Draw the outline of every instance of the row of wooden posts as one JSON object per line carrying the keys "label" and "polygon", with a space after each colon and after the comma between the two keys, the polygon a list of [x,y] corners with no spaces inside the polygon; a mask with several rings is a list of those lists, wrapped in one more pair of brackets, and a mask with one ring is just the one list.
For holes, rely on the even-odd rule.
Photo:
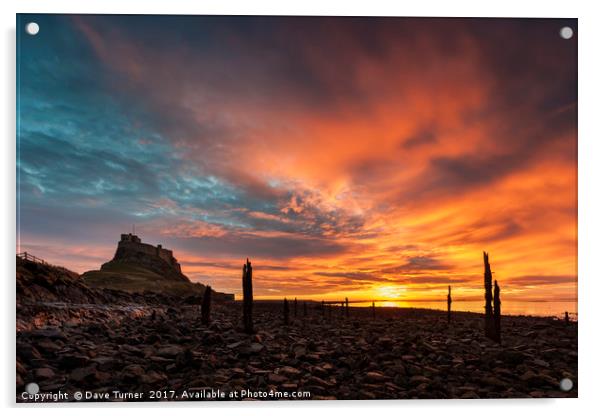
{"label": "row of wooden posts", "polygon": [[[497,342],[501,342],[501,312],[500,289],[497,280],[493,281],[488,253],[483,252],[484,266],[485,312],[484,318],[485,322],[484,329],[487,337]],[[243,289],[243,327],[245,332],[250,334],[254,332],[253,325],[253,302],[252,269],[251,261],[247,260],[243,267],[242,285]],[[211,298],[211,287],[207,285],[201,306],[201,323],[208,325],[210,320]],[[451,286],[448,286],[447,303],[447,321],[451,324],[451,307],[452,303]],[[283,304],[283,320],[285,325],[289,325],[289,301],[285,298]],[[322,300],[321,305],[321,312],[324,317],[327,309],[330,318],[332,315],[332,305],[327,305]],[[340,305],[345,316],[349,318],[349,301],[347,297]],[[297,317],[298,309],[298,303],[296,297],[293,302],[293,309],[294,317]],[[307,303],[303,301],[303,316],[308,316]],[[375,301],[371,306],[373,319],[376,318]],[[565,322],[569,324],[568,311],[565,315]]]}
{"label": "row of wooden posts", "polygon": [[[492,295],[492,274],[488,259],[488,254],[484,252],[484,261],[485,271],[484,275],[485,295],[485,335],[495,341],[501,342],[501,313],[500,290],[496,279],[495,284],[495,288]],[[245,332],[250,334],[254,332],[253,325],[253,307],[252,266],[248,258],[243,267],[242,285],[243,291],[243,327]],[[210,320],[211,298],[211,287],[207,285],[201,306],[201,320],[203,324],[208,325]],[[283,305],[283,320],[285,325],[289,325],[289,301],[285,297]],[[447,317],[448,323],[451,323],[451,307],[452,303],[451,286],[448,286],[447,305]],[[346,297],[344,301],[340,303],[346,317],[349,317],[349,300]],[[293,313],[297,318],[298,304],[296,297],[293,304]],[[372,302],[371,308],[373,320],[376,316],[375,302]],[[304,300],[303,305],[303,315],[307,317],[307,304]],[[321,306],[322,315],[324,316],[326,312],[326,306],[323,300]],[[329,317],[333,313],[329,304],[328,311]]]}
{"label": "row of wooden posts", "polygon": [[[485,307],[485,335],[489,338],[497,342],[501,342],[501,312],[500,289],[496,279],[495,284],[495,288],[492,295],[492,274],[488,259],[488,254],[484,251],[484,266],[485,270],[484,275],[485,297],[486,302]],[[243,267],[243,322],[244,330],[248,333],[253,333],[252,312],[253,299],[252,296],[252,266],[248,259]],[[283,304],[283,320],[285,325],[289,325],[289,300],[285,298]],[[447,317],[448,323],[451,323],[451,307],[452,303],[451,290],[451,286],[448,286],[447,305]],[[340,303],[346,317],[349,317],[349,301],[346,297],[344,302]],[[297,317],[297,300],[295,297],[294,302],[294,316]],[[372,302],[372,315],[374,319],[376,315],[375,303]],[[307,303],[303,302],[304,316],[307,316]],[[326,307],[323,300],[321,306],[323,316]]]}
{"label": "row of wooden posts", "polygon": [[[289,302],[287,298],[284,298],[283,307],[283,321],[284,325],[288,325],[290,322],[289,316],[290,318]],[[323,317],[328,313],[328,318],[332,317],[332,304],[327,304],[323,300],[320,305],[320,310]],[[349,316],[349,302],[348,298],[345,298],[345,301],[341,302],[341,309],[342,313],[347,319]],[[293,316],[296,318],[298,315],[298,302],[297,298],[294,298],[293,303]],[[303,300],[303,316],[306,317],[308,316],[308,311],[307,302]],[[371,308],[373,320],[376,318],[376,313],[375,302],[372,302]]]}

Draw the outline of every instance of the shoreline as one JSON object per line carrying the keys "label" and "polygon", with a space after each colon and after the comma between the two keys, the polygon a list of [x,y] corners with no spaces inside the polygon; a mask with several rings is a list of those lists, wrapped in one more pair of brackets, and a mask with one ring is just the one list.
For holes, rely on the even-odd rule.
{"label": "shoreline", "polygon": [[[377,309],[408,309],[441,312],[447,313],[446,301],[440,301],[442,308],[416,306],[407,306],[379,305],[378,303],[400,302],[417,303],[431,303],[431,301],[393,301],[383,300],[374,302]],[[524,317],[563,320],[565,310],[556,314],[541,314],[519,313],[505,313],[502,305],[502,317]],[[371,304],[361,305],[357,303],[368,303],[368,301],[353,301],[349,300],[349,308],[356,308],[367,309],[371,308]],[[254,299],[254,303],[277,304],[282,304],[283,299]],[[479,315],[483,315],[483,313],[472,310],[456,309],[452,308],[451,313],[467,313]],[[321,301],[312,300],[298,299],[300,306],[304,302],[317,306],[321,305]],[[571,322],[578,323],[578,312],[574,311],[568,310]],[[325,305],[329,305],[335,308],[341,308],[341,301],[325,301]],[[526,301],[534,303],[552,303],[557,301]],[[466,302],[475,302],[458,300],[452,304],[460,304]],[[242,300],[237,299],[232,302],[242,305]],[[295,298],[287,298],[290,304]]]}

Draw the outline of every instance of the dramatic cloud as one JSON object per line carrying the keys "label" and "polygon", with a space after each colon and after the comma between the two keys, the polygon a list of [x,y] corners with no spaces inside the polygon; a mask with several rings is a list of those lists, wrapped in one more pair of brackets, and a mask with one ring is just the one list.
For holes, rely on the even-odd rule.
{"label": "dramatic cloud", "polygon": [[240,293],[240,266],[247,256],[255,263],[258,297],[380,298],[431,299],[445,296],[449,284],[461,299],[480,299],[483,249],[491,253],[493,267],[508,299],[574,299],[576,284],[576,78],[576,38],[568,41],[558,36],[558,28],[577,21],[556,19],[449,19],[144,16],[45,16],[36,16],[45,31],[39,36],[19,39],[19,147],[18,151],[20,247],[80,272],[97,267],[111,256],[117,236],[135,226],[143,240],[172,248],[189,276],[222,290]]}

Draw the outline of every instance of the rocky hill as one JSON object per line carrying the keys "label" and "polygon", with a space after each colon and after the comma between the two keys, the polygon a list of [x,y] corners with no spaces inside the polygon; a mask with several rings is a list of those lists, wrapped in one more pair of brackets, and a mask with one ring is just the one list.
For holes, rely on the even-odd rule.
{"label": "rocky hill", "polygon": [[110,262],[104,264],[100,270],[89,271],[82,274],[82,279],[85,284],[93,288],[104,289],[113,289],[133,293],[147,292],[167,293],[178,296],[199,295],[203,295],[206,286],[199,283],[193,283],[189,281],[179,281],[168,279],[158,270],[141,263],[131,262]]}
{"label": "rocky hill", "polygon": [[[112,289],[133,293],[139,293],[144,291],[169,294],[178,296],[203,295],[206,287],[199,283],[193,283],[182,273],[180,265],[171,250],[165,249],[161,245],[155,246],[143,243],[138,236],[131,234],[122,234],[113,259],[101,266],[100,270],[89,271],[82,274],[83,283],[93,288]],[[216,292],[217,298],[233,299],[233,296]]]}
{"label": "rocky hill", "polygon": [[[101,320],[116,322],[125,317],[148,313],[153,310],[160,310],[178,305],[200,305],[206,286],[196,283],[167,280],[145,269],[133,270],[122,269],[111,282],[103,282],[110,279],[113,272],[103,271],[86,279],[78,274],[65,268],[16,256],[16,287],[17,329],[21,330],[65,323],[73,324]],[[218,302],[233,299],[230,295],[212,291],[212,299]],[[89,281],[94,281],[96,285],[91,285]],[[154,290],[145,290],[150,286]]]}
{"label": "rocky hill", "polygon": [[98,291],[94,290],[83,284],[78,274],[65,268],[39,263],[16,257],[16,283],[17,303],[50,302],[62,302],[69,301],[79,303],[97,303],[97,301],[104,301],[102,294]]}

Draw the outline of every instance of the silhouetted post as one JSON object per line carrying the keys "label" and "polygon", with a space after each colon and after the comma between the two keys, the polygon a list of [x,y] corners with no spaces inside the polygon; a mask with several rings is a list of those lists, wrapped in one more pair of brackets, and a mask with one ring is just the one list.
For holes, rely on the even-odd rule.
{"label": "silhouetted post", "polygon": [[485,334],[488,338],[495,339],[495,331],[493,319],[492,300],[492,274],[490,266],[489,261],[488,253],[483,252],[484,260],[484,266],[485,270],[484,275],[485,299]]}
{"label": "silhouetted post", "polygon": [[565,318],[564,316],[565,325],[569,325],[570,319],[569,320],[569,315],[568,311],[565,311]]}
{"label": "silhouetted post", "polygon": [[308,316],[307,302],[305,300],[303,303],[303,316],[306,317]]}
{"label": "silhouetted post", "polygon": [[252,314],[253,300],[252,277],[252,268],[251,264],[247,258],[246,264],[243,265],[243,275],[242,279],[243,291],[243,321],[244,331],[249,334],[253,333],[253,321]]}
{"label": "silhouetted post", "polygon": [[285,326],[289,324],[289,304],[287,299],[285,298],[284,297],[283,310],[283,322]]}
{"label": "silhouetted post", "polygon": [[295,296],[294,301],[294,308],[293,306],[294,316],[296,319],[297,315],[297,299]]}
{"label": "silhouetted post", "polygon": [[212,290],[210,286],[206,286],[202,301],[201,310],[201,324],[208,326],[210,322],[211,302],[211,292]]}
{"label": "silhouetted post", "polygon": [[372,319],[375,320],[376,318],[376,314],[375,303],[373,300],[372,305]]}
{"label": "silhouetted post", "polygon": [[494,295],[493,303],[494,313],[494,329],[495,331],[494,336],[494,340],[500,343],[501,341],[501,308],[500,293],[500,289],[498,285],[497,280],[495,280]]}
{"label": "silhouetted post", "polygon": [[447,305],[447,313],[448,323],[452,322],[451,321],[451,306],[452,302],[451,293],[451,286],[448,286]]}
{"label": "silhouetted post", "polygon": [[345,315],[348,319],[349,315],[349,301],[347,297],[345,299]]}

